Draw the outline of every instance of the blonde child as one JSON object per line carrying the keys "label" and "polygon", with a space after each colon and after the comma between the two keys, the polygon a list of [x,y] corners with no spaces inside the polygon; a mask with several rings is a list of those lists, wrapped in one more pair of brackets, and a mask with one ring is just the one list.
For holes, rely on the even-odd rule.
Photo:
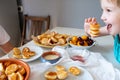
{"label": "blonde child", "polygon": [[[109,35],[113,35],[114,37],[114,54],[116,59],[120,64],[120,0],[101,0],[101,5],[103,12],[101,18],[104,22],[105,24],[105,26],[100,28],[100,32],[99,35],[95,37],[102,36]],[[94,36],[91,35],[90,32],[90,24],[93,23],[97,23],[96,19],[94,18],[87,18],[86,20],[85,18],[84,28],[85,32],[90,35],[90,36],[94,37]]]}

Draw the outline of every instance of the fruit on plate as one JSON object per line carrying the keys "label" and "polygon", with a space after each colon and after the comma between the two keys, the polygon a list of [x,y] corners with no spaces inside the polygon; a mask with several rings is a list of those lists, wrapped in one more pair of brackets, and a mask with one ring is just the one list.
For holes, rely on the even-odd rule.
{"label": "fruit on plate", "polygon": [[81,46],[91,46],[94,42],[91,38],[86,35],[84,35],[77,37],[78,36],[74,36],[70,39],[69,43],[74,45]]}
{"label": "fruit on plate", "polygon": [[74,42],[74,43],[78,40],[77,36],[73,36],[72,38],[72,42]]}

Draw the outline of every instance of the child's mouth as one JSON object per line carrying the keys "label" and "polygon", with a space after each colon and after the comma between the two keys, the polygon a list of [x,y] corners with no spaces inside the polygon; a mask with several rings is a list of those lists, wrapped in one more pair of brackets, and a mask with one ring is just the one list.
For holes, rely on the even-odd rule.
{"label": "child's mouth", "polygon": [[112,27],[112,24],[108,24],[107,27],[108,32],[110,32]]}

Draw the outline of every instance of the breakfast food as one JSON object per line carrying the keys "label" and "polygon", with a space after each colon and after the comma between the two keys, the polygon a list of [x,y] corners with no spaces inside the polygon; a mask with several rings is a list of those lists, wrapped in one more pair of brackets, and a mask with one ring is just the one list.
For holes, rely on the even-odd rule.
{"label": "breakfast food", "polygon": [[85,41],[88,39],[88,36],[84,35],[82,37],[81,35],[81,39]]}
{"label": "breakfast food", "polygon": [[22,52],[23,58],[27,59],[35,55],[35,52],[30,50],[28,47],[24,47],[22,50]]}
{"label": "breakfast food", "polygon": [[56,65],[55,67],[57,74],[58,79],[63,80],[67,78],[68,77],[68,73],[65,68],[64,66],[60,65]]}
{"label": "breakfast food", "polygon": [[0,72],[4,72],[4,68],[2,63],[0,63]]}
{"label": "breakfast food", "polygon": [[0,71],[0,80],[6,80],[7,78],[6,74],[5,73]]}
{"label": "breakfast food", "polygon": [[35,37],[33,37],[34,42],[40,45],[45,45],[42,47],[47,46],[52,46],[61,45],[65,45],[67,42],[67,38],[70,36],[66,34],[60,34],[54,31],[50,31],[52,32],[49,31],[47,32],[46,32],[42,34]]}
{"label": "breakfast food", "polygon": [[57,78],[57,73],[52,71],[47,71],[45,74],[45,78],[48,80],[56,80]]}
{"label": "breakfast food", "polygon": [[[0,65],[1,63],[0,68],[0,80],[24,80],[24,78],[26,74],[26,70],[24,69],[25,68],[20,65],[15,63],[5,62],[1,62]],[[2,69],[3,67],[4,69],[5,70]],[[8,66],[8,64],[9,64],[9,65]]]}
{"label": "breakfast food", "polygon": [[13,49],[13,53],[16,55],[20,55],[21,53],[21,51],[16,47],[14,48]]}
{"label": "breakfast food", "polygon": [[99,31],[100,25],[97,23],[93,23],[95,24],[91,24],[90,27],[90,32],[91,36],[98,36],[99,35]]}
{"label": "breakfast food", "polygon": [[17,79],[15,80],[24,80],[24,76],[18,72],[16,73],[17,75]]}
{"label": "breakfast food", "polygon": [[55,67],[57,71],[60,71],[65,70],[65,67],[61,65],[56,65]]}
{"label": "breakfast food", "polygon": [[[19,48],[13,48],[13,57],[18,59],[25,58],[23,59],[28,59],[36,54],[35,53],[35,52],[30,50],[28,47],[24,47],[21,51]],[[18,53],[19,51],[19,55]]]}
{"label": "breakfast food", "polygon": [[77,76],[78,75],[81,73],[81,70],[78,68],[74,66],[73,66],[69,68],[69,72],[72,73],[72,74]]}
{"label": "breakfast food", "polygon": [[76,77],[77,76],[81,74],[81,70],[77,67],[76,66],[72,66],[67,68],[64,67],[66,66],[61,65],[57,65],[53,67],[56,68],[52,71],[46,71],[44,75],[44,77],[48,80],[64,80],[68,79],[68,78],[70,75],[71,74]]}
{"label": "breakfast food", "polygon": [[24,47],[22,50],[22,53],[26,52],[30,52],[30,49],[28,47]]}
{"label": "breakfast food", "polygon": [[10,73],[12,74],[8,75],[8,80],[17,80],[17,74],[15,73]]}
{"label": "breakfast food", "polygon": [[23,58],[22,57],[21,53],[20,55],[17,55],[13,54],[13,57],[19,59]]}
{"label": "breakfast food", "polygon": [[8,74],[14,73],[16,70],[17,72],[18,66],[17,64],[12,64],[7,67],[6,68],[5,73]]}
{"label": "breakfast food", "polygon": [[25,68],[20,65],[18,65],[18,70],[17,70],[20,74],[24,75],[25,73]]}
{"label": "breakfast food", "polygon": [[57,75],[58,79],[63,80],[67,78],[68,76],[68,72],[64,70],[59,70],[61,71],[57,71]]}
{"label": "breakfast food", "polygon": [[20,48],[19,50],[16,46],[14,49],[13,47],[13,56],[16,58],[21,59],[22,58]]}
{"label": "breakfast food", "polygon": [[91,46],[94,42],[91,38],[86,35],[83,35],[79,37],[75,36],[72,37],[69,42],[71,44],[79,46]]}

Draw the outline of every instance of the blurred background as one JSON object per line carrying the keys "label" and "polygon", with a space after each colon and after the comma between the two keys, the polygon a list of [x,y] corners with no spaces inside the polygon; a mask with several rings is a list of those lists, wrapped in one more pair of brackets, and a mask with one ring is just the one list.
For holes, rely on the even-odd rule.
{"label": "blurred background", "polygon": [[0,25],[2,25],[11,37],[11,44],[12,42],[15,46],[19,46],[20,36],[21,35],[20,33],[22,28],[23,22],[23,15],[25,14],[37,16],[41,16],[50,15],[51,17],[51,28],[58,26],[61,27],[70,27],[79,28],[83,29],[84,21],[85,18],[92,17],[96,17],[98,22],[103,26],[104,25],[100,18],[102,13],[100,5],[100,1],[98,0],[0,0]]}

